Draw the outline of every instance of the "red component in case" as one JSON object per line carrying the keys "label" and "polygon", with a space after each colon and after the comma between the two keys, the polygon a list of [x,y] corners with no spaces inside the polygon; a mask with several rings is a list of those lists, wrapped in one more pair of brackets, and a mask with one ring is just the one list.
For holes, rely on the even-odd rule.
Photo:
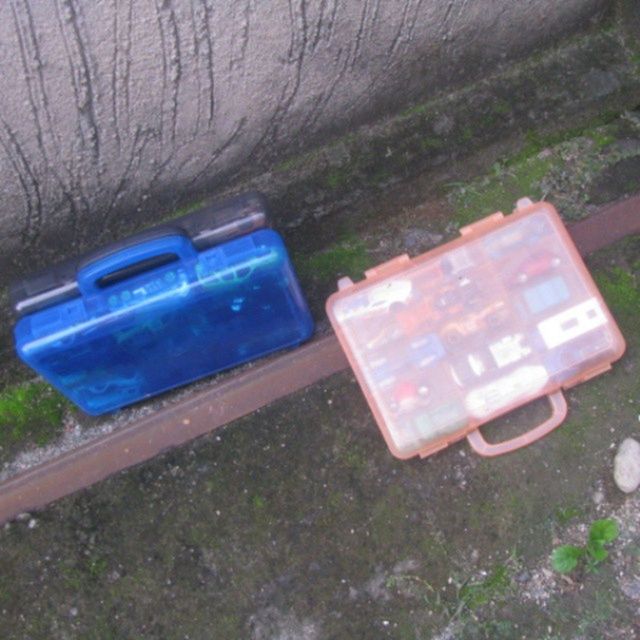
{"label": "red component in case", "polygon": [[[327,300],[327,313],[392,453],[399,458],[429,455],[466,436],[475,451],[486,456],[499,455],[532,443],[562,423],[568,409],[561,391],[609,369],[624,351],[626,343],[554,207],[546,202],[533,203],[526,198],[519,201],[513,215],[494,214],[462,229],[460,238],[410,260],[405,254],[366,272],[366,279],[354,285],[349,279],[340,280],[340,289]],[[481,425],[534,399],[548,395],[552,411],[550,418],[525,434],[498,444],[487,444],[478,429]]]}

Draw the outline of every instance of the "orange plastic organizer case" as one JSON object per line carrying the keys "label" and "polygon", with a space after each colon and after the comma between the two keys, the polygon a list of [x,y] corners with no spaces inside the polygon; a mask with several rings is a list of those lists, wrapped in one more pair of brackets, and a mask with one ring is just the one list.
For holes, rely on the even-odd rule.
{"label": "orange plastic organizer case", "polygon": [[[413,259],[403,255],[366,272],[366,279],[356,284],[345,278],[327,302],[328,315],[389,447],[396,457],[426,456],[466,436],[473,449],[481,455],[497,455],[520,448],[545,435],[564,421],[567,409],[562,390],[609,369],[625,350],[624,340],[553,205],[522,199],[511,216],[496,213],[460,230],[462,237]],[[551,403],[551,416],[524,435],[496,444],[490,444],[480,435],[479,426],[531,400],[546,395]]]}

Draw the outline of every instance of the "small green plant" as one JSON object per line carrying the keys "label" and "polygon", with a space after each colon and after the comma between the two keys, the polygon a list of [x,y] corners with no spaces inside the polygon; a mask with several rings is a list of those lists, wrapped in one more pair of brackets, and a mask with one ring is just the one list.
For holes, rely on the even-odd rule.
{"label": "small green plant", "polygon": [[583,511],[579,508],[574,506],[569,506],[565,507],[560,507],[556,509],[554,514],[555,518],[560,525],[564,526],[569,523],[572,519],[576,518],[582,515]]}
{"label": "small green plant", "polygon": [[593,522],[590,528],[586,545],[582,546],[570,545],[563,545],[556,548],[551,555],[551,563],[554,570],[563,573],[569,573],[577,567],[580,561],[585,560],[588,570],[593,570],[604,560],[608,557],[608,552],[604,546],[616,539],[620,533],[617,523],[611,519],[601,519]]}
{"label": "small green plant", "polygon": [[488,603],[495,598],[504,595],[509,588],[511,582],[508,569],[505,565],[499,564],[481,581],[472,582],[468,582],[462,585],[459,591],[458,595],[460,599],[468,609],[473,610]]}

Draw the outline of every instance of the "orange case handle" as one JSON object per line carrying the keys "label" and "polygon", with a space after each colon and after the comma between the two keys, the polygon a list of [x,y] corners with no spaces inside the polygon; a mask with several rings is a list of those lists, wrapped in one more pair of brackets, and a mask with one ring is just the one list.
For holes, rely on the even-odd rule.
{"label": "orange case handle", "polygon": [[551,416],[541,424],[526,433],[506,441],[500,443],[492,444],[487,442],[482,435],[479,429],[472,432],[467,435],[467,440],[474,451],[480,455],[488,457],[493,457],[517,450],[530,444],[541,438],[549,433],[563,422],[567,414],[567,404],[564,396],[561,390],[558,390],[548,396],[552,410]]}

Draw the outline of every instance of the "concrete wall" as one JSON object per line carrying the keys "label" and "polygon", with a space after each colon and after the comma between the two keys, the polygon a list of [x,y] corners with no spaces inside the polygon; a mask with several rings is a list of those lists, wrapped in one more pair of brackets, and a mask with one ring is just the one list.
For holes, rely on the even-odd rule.
{"label": "concrete wall", "polygon": [[143,225],[199,193],[213,191],[240,172],[256,172],[291,153],[439,91],[485,75],[502,62],[546,46],[601,19],[611,3],[606,0],[370,0],[343,2],[336,0],[237,0],[215,3],[208,0],[106,1],[101,2],[13,0],[0,6],[0,272],[7,276],[26,264],[43,263],[108,239],[126,229]]}

